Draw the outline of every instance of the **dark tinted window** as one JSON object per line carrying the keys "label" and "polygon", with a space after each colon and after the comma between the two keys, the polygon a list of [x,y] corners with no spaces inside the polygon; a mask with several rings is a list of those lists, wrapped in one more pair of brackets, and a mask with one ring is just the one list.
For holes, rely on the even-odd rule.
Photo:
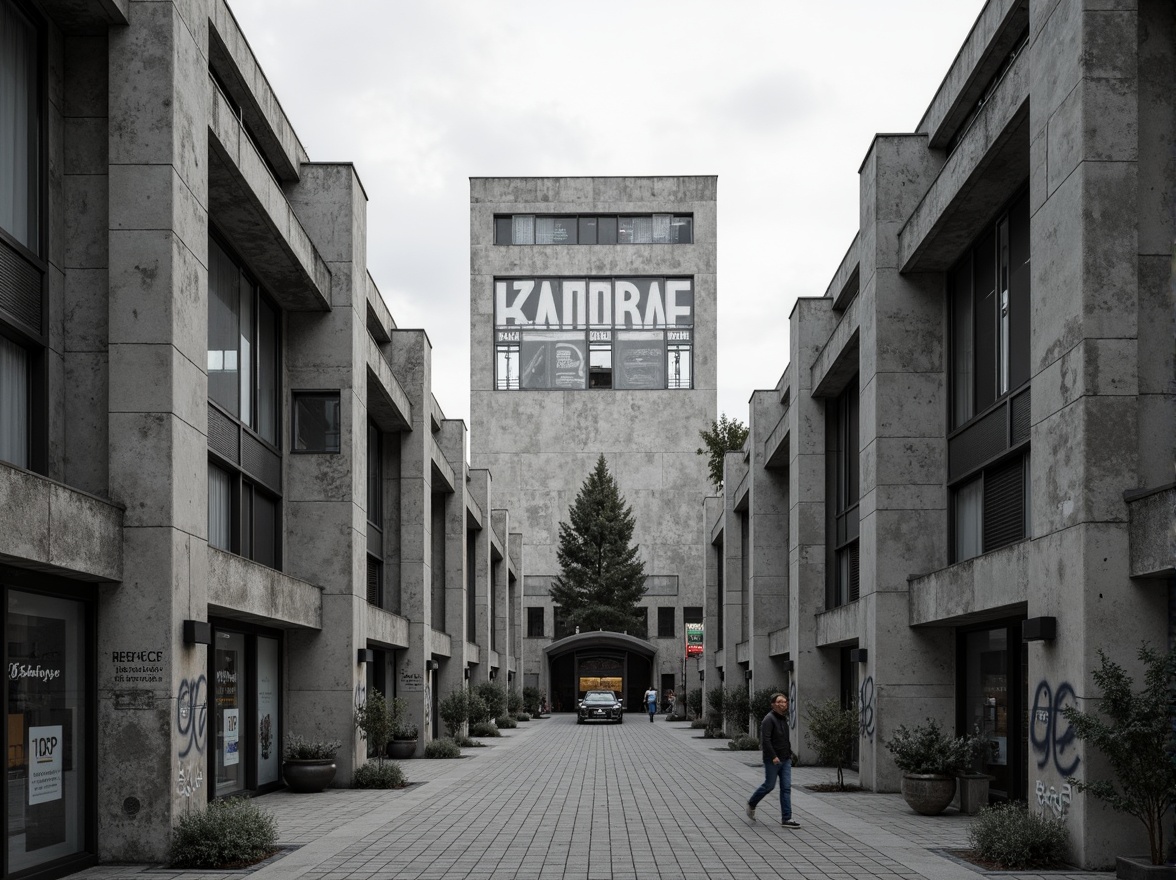
{"label": "dark tinted window", "polygon": [[597,218],[593,217],[579,217],[579,243],[584,244],[597,244]]}
{"label": "dark tinted window", "polygon": [[510,216],[504,217],[495,217],[495,243],[501,245],[508,245],[513,243],[512,230],[512,220]]}
{"label": "dark tinted window", "polygon": [[616,244],[618,241],[618,218],[614,217],[600,217],[598,220],[598,244]]}

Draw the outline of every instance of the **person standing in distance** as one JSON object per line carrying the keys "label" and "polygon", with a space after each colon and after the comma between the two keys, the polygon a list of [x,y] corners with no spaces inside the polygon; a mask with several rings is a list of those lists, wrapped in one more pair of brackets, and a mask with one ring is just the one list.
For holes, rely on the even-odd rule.
{"label": "person standing in distance", "polygon": [[781,823],[783,827],[795,829],[801,825],[793,819],[791,812],[791,757],[790,734],[788,723],[788,699],[784,694],[774,693],[771,697],[771,709],[762,720],[760,735],[765,773],[765,780],[752,794],[746,806],[746,815],[755,822],[756,805],[775,787],[778,778],[780,787]]}
{"label": "person standing in distance", "polygon": [[652,724],[657,710],[657,702],[658,698],[656,690],[651,684],[644,695],[644,699],[649,715],[649,719]]}

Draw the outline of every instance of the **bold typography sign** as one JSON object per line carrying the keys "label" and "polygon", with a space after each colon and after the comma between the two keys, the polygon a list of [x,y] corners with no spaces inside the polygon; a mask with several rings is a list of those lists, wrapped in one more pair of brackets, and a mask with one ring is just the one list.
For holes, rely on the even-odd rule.
{"label": "bold typography sign", "polygon": [[640,277],[610,278],[524,278],[495,280],[495,324],[499,327],[531,327],[551,329],[585,329],[589,327],[602,327],[632,329],[651,329],[692,326],[694,322],[693,278]]}
{"label": "bold typography sign", "polygon": [[704,653],[704,624],[700,623],[685,623],[686,645],[686,657],[697,656]]}

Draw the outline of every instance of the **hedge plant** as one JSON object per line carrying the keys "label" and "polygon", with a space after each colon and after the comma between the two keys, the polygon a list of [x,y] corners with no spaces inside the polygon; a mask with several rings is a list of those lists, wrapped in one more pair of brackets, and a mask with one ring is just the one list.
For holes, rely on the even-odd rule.
{"label": "hedge plant", "polygon": [[277,828],[275,819],[247,798],[232,798],[209,802],[204,810],[197,810],[184,814],[172,833],[168,862],[171,867],[186,869],[214,869],[244,867],[265,859],[277,851]]}

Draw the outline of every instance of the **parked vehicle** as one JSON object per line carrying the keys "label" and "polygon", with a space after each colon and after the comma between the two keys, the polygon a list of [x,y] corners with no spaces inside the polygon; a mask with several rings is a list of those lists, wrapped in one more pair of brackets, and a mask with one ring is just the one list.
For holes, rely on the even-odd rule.
{"label": "parked vehicle", "polygon": [[577,723],[581,724],[590,721],[612,721],[616,723],[623,723],[623,705],[612,691],[588,691],[579,704]]}

